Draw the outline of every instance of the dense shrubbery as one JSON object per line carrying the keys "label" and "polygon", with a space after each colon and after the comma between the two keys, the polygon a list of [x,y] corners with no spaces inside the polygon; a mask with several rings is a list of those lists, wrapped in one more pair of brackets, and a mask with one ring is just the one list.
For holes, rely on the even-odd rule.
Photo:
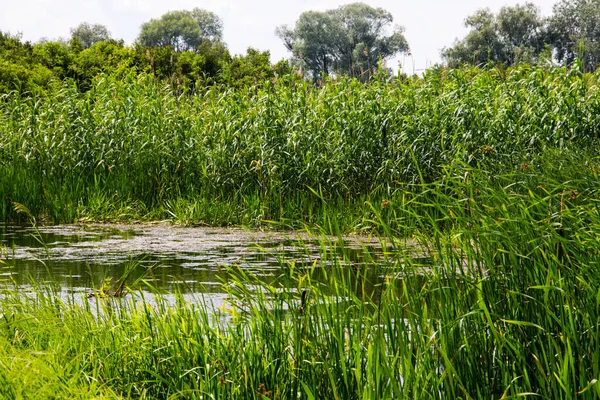
{"label": "dense shrubbery", "polygon": [[41,42],[34,45],[28,42],[23,43],[18,35],[0,33],[0,93],[19,92],[23,94],[48,90],[52,80],[74,82],[82,93],[89,90],[94,80],[101,75],[150,74],[161,81],[168,82],[174,89],[187,91],[216,84],[243,86],[249,83],[256,83],[291,71],[289,64],[284,60],[272,66],[268,51],[262,52],[249,48],[246,55],[231,56],[225,45],[221,43],[203,43],[193,51],[176,52],[170,47],[155,47],[149,48],[139,45],[125,46],[123,41],[109,39],[93,43],[86,49],[76,37],[72,38],[69,43],[57,42]]}

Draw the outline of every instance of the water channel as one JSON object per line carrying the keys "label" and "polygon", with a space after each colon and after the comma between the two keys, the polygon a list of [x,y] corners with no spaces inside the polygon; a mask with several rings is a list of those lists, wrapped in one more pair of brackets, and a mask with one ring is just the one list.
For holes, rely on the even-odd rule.
{"label": "water channel", "polygon": [[[301,268],[315,265],[320,268],[330,266],[333,258],[337,258],[337,264],[348,268],[366,264],[376,266],[387,257],[379,241],[365,237],[327,238],[318,240],[305,233],[288,233],[224,228],[180,227],[165,225],[68,225],[35,228],[29,227],[0,226],[0,285],[16,285],[23,288],[46,284],[59,285],[63,293],[92,293],[105,283],[118,281],[130,269],[127,279],[129,284],[143,278],[146,283],[137,285],[139,290],[158,290],[164,293],[178,292],[217,299],[224,295],[222,284],[227,281],[228,266],[238,266],[267,281],[275,279],[281,272],[282,266],[291,261]],[[368,284],[375,286],[384,279],[379,268],[372,268],[373,272],[367,278]]]}

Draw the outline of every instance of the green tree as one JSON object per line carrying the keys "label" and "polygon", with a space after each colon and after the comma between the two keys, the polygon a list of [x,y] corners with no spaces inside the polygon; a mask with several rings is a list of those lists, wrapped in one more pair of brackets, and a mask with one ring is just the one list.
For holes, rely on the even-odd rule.
{"label": "green tree", "polygon": [[50,42],[38,43],[33,48],[33,55],[39,63],[51,70],[58,77],[62,79],[67,77],[69,69],[70,63],[69,49],[64,43],[48,41]]}
{"label": "green tree", "polygon": [[275,76],[275,72],[270,62],[270,52],[266,51],[262,52],[250,47],[245,56],[240,55],[234,56],[230,63],[226,64],[221,75],[223,80],[229,85],[239,87],[244,87],[262,83],[266,79],[270,79]]}
{"label": "green tree", "polygon": [[72,37],[68,44],[69,51],[72,55],[76,55],[80,53],[80,52],[84,50],[84,48],[81,42],[76,37]]}
{"label": "green tree", "polygon": [[222,38],[222,23],[219,17],[215,14],[211,12],[197,8],[190,11],[184,10],[168,12],[161,17],[142,24],[140,34],[137,40],[142,46],[149,47],[165,47],[169,46],[177,52],[186,51],[195,51],[203,42],[220,42]]}
{"label": "green tree", "polygon": [[471,63],[475,64],[486,63],[489,61],[497,61],[504,58],[501,54],[502,50],[502,45],[496,29],[495,15],[487,8],[478,10],[472,15],[466,18],[463,25],[471,30],[464,39],[455,41],[453,47],[442,49],[442,56],[449,65],[454,65],[464,63]]}
{"label": "green tree", "polygon": [[353,3],[322,12],[310,11],[301,14],[293,29],[286,26],[278,27],[276,32],[297,61],[311,73],[314,79],[318,79],[323,74],[327,75],[331,73],[346,74],[350,76],[368,78],[381,60],[409,50],[408,44],[403,34],[403,28],[397,27],[388,35],[389,26],[393,23],[393,15],[381,8],[374,8],[362,3]]}
{"label": "green tree", "polygon": [[600,0],[562,0],[555,4],[549,26],[549,35],[555,56],[560,63],[570,64],[577,58],[581,59],[584,69],[590,71],[595,70],[600,64]]}
{"label": "green tree", "polygon": [[22,93],[43,90],[46,88],[54,76],[53,72],[47,67],[40,62],[39,58],[34,55],[34,46],[29,42],[21,42],[21,35],[12,35],[8,33],[0,32],[0,93],[6,93],[10,91],[16,90]]}
{"label": "green tree", "polygon": [[103,73],[110,74],[117,74],[127,72],[133,69],[142,72],[148,64],[147,59],[133,49],[125,46],[123,41],[118,41],[111,39],[105,41],[96,43],[87,49],[73,54],[73,58],[71,68],[76,79],[80,90],[85,91],[91,87],[93,81],[96,76]]}
{"label": "green tree", "polygon": [[205,83],[209,84],[214,81],[231,61],[231,57],[225,45],[219,42],[204,42],[194,51],[186,51],[176,52],[170,46],[162,47],[147,48],[137,44],[136,49],[137,53],[142,55],[148,63],[149,69],[155,77],[167,81],[176,87],[187,89],[192,89],[200,83]]}
{"label": "green tree", "polygon": [[99,24],[90,24],[85,22],[70,30],[72,38],[77,38],[81,44],[85,48],[90,48],[93,44],[107,40],[111,38],[110,32],[108,30],[106,26]]}
{"label": "green tree", "polygon": [[287,49],[292,52],[296,62],[312,73],[314,79],[318,79],[322,74],[329,75],[332,71],[336,56],[335,41],[335,34],[339,32],[340,27],[336,27],[334,21],[331,17],[329,12],[323,12],[309,11],[301,14],[294,29],[291,29],[286,26],[282,26],[277,29],[276,33],[283,41]]}
{"label": "green tree", "polygon": [[512,65],[521,62],[533,62],[544,48],[544,43],[546,36],[545,22],[541,15],[540,8],[530,2],[523,5],[518,5],[511,7],[503,7],[497,16],[497,27],[500,38],[504,48],[505,62]]}
{"label": "green tree", "polygon": [[378,65],[380,59],[384,59],[402,52],[408,52],[409,46],[403,34],[404,28],[398,27],[387,37],[385,29],[393,23],[393,16],[387,11],[381,8],[374,8],[362,3],[353,3],[339,8],[335,14],[342,24],[344,34],[340,35],[339,49],[340,57],[337,71],[344,71],[351,76],[370,74]]}
{"label": "green tree", "polygon": [[496,16],[489,8],[477,10],[473,15],[466,18],[464,24],[470,30],[464,39],[455,41],[453,47],[442,49],[442,57],[448,65],[455,66],[459,64],[469,63],[475,65],[500,62],[512,65],[521,62],[534,62],[544,47],[544,22],[538,7],[531,3],[509,7],[503,7]]}

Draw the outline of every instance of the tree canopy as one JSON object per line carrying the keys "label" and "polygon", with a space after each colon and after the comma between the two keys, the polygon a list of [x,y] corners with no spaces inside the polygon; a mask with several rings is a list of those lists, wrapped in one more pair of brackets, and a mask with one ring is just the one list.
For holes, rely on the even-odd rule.
{"label": "tree canopy", "polygon": [[10,91],[15,90],[22,92],[30,92],[35,91],[44,87],[50,82],[53,76],[52,72],[47,66],[43,65],[34,53],[34,46],[29,42],[21,42],[21,35],[12,35],[9,33],[0,32],[0,93],[6,93]]}
{"label": "tree canopy", "polygon": [[553,46],[557,60],[569,64],[577,58],[581,60],[585,70],[595,70],[600,64],[600,0],[562,0],[554,6],[552,19],[550,19],[549,28],[550,41]]}
{"label": "tree canopy", "polygon": [[344,74],[355,77],[368,77],[381,60],[409,50],[409,46],[404,36],[402,27],[395,27],[391,33],[387,34],[389,26],[393,23],[393,15],[381,8],[374,8],[363,3],[353,3],[322,12],[310,11],[301,14],[293,29],[283,25],[275,31],[293,55],[312,75],[315,80],[323,74],[327,75],[331,73]]}
{"label": "tree canopy", "polygon": [[472,15],[466,18],[464,24],[470,31],[464,39],[456,41],[453,46],[442,51],[442,56],[450,66],[465,63],[480,64],[502,62],[508,64],[514,64],[520,62],[533,62],[544,48],[544,21],[538,7],[530,2],[525,4],[501,8],[498,14],[494,14],[488,8],[478,10]]}
{"label": "tree canopy", "polygon": [[160,19],[153,19],[146,23],[142,24],[140,34],[137,40],[141,45],[148,47],[162,47],[171,46],[176,52],[187,51],[195,51],[203,42],[220,42],[222,38],[222,22],[216,14],[199,8],[195,8],[190,11],[186,10],[172,11],[165,14]]}
{"label": "tree canopy", "polygon": [[79,41],[84,48],[90,48],[93,44],[107,40],[111,38],[110,32],[108,30],[106,26],[99,24],[94,24],[92,25],[86,22],[84,22],[74,28],[71,28],[71,36]]}
{"label": "tree canopy", "polygon": [[[90,90],[107,75],[151,75],[156,80],[170,84],[179,92],[196,90],[213,85],[225,87],[257,87],[283,77],[291,82],[305,77],[318,82],[324,75],[347,76],[365,81],[390,58],[409,49],[402,27],[395,26],[392,14],[381,8],[375,8],[363,3],[354,3],[324,11],[308,11],[301,14],[293,27],[281,26],[275,31],[292,55],[291,59],[272,64],[269,52],[249,47],[245,55],[232,55],[222,40],[223,23],[216,14],[202,9],[172,11],[143,24],[136,42],[127,46],[123,40],[112,39],[106,26],[84,22],[71,29],[71,39],[43,39],[35,43],[22,40],[22,36],[0,31],[0,94],[15,91],[22,93],[44,93],[57,82],[68,80],[82,92]],[[509,66],[521,63],[570,65],[574,63],[585,71],[594,71],[600,64],[600,0],[557,0],[551,16],[544,18],[532,2],[503,7],[496,13],[488,9],[478,9],[463,22],[469,30],[466,36],[441,52],[446,66],[455,67],[463,64],[490,65],[499,63]]]}

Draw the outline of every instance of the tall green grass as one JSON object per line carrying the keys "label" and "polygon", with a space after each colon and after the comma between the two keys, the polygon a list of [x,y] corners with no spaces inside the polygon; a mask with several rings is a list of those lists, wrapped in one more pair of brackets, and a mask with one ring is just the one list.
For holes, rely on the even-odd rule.
{"label": "tall green grass", "polygon": [[436,181],[467,166],[480,168],[494,175],[520,171],[523,164],[535,164],[548,150],[593,148],[598,137],[600,108],[596,74],[582,74],[576,69],[543,69],[524,66],[507,70],[468,69],[429,71],[421,78],[389,81],[382,78],[366,83],[343,79],[328,81],[319,89],[306,82],[279,80],[257,88],[231,89],[209,88],[193,95],[179,95],[146,76],[101,77],[85,95],[67,85],[57,84],[48,97],[20,97],[17,93],[3,97],[0,108],[0,220],[17,220],[12,204],[16,202],[27,206],[33,213],[55,223],[82,220],[170,219],[193,223],[257,225],[266,220],[296,227],[304,224],[326,226],[328,216],[335,215],[344,231],[362,228],[371,211],[365,202],[378,203],[397,193],[409,193],[415,185]]}
{"label": "tall green grass", "polygon": [[[600,213],[597,175],[585,173],[577,159],[571,168],[555,165],[558,179],[539,182],[533,172],[491,176],[476,169],[422,186],[420,193],[404,204],[390,204],[384,210],[392,215],[374,212],[373,224],[379,224],[382,242],[390,244],[384,264],[353,265],[338,241],[323,238],[319,260],[306,264],[282,256],[280,278],[267,284],[242,268],[231,267],[223,286],[228,294],[227,302],[215,310],[205,304],[125,299],[61,300],[52,292],[37,290],[33,296],[9,289],[0,300],[0,375],[5,396],[41,397],[88,396],[147,398],[297,398],[306,399],[443,398],[484,399],[513,398],[592,399],[600,396],[599,376],[600,266]],[[403,226],[417,227],[410,245],[398,235]],[[377,274],[384,278],[375,288],[366,281]],[[571,180],[560,179],[560,173],[572,176]]]}
{"label": "tall green grass", "polygon": [[[229,302],[215,311],[203,303],[110,299],[62,299],[50,289],[36,289],[32,295],[9,287],[0,295],[0,396],[11,398],[93,397],[114,398],[322,398],[345,399],[398,398],[597,398],[600,394],[599,380],[600,254],[600,160],[595,150],[599,126],[598,75],[563,69],[544,70],[523,66],[505,71],[468,69],[429,72],[421,79],[387,82],[328,81],[321,89],[302,83],[275,82],[260,89],[212,90],[182,98],[145,77],[103,78],[84,96],[68,86],[58,86],[50,99],[5,96],[0,115],[0,220],[17,219],[14,202],[49,220],[169,218],[187,222],[257,224],[268,221],[290,228],[307,224],[326,234],[362,229],[379,233],[382,242],[390,245],[384,264],[353,265],[335,240],[323,239],[321,256],[313,265],[282,257],[280,278],[267,284],[241,268],[232,267],[224,284]],[[375,270],[384,280],[373,291],[366,282]]]}

